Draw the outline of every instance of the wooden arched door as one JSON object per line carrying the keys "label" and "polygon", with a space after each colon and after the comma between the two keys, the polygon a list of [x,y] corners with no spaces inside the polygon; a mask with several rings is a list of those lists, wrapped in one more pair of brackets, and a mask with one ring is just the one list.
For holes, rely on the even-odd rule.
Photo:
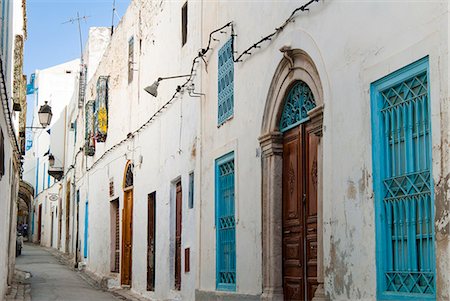
{"label": "wooden arched door", "polygon": [[319,138],[310,132],[308,126],[308,111],[315,107],[313,95],[306,83],[298,80],[291,88],[286,98],[280,123],[280,130],[283,134],[283,219],[282,223],[283,255],[283,288],[285,300],[311,300],[317,287],[317,155]]}
{"label": "wooden arched door", "polygon": [[123,186],[124,194],[124,198],[122,214],[122,243],[121,266],[121,285],[131,285],[132,273],[132,258],[133,218],[133,164],[129,161],[126,166],[124,176]]}

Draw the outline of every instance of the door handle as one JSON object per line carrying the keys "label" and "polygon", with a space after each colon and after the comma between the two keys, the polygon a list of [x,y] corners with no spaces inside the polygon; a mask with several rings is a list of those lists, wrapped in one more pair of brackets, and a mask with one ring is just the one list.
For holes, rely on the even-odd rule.
{"label": "door handle", "polygon": [[285,232],[284,230],[284,234],[288,234],[292,232],[290,230],[286,230]]}

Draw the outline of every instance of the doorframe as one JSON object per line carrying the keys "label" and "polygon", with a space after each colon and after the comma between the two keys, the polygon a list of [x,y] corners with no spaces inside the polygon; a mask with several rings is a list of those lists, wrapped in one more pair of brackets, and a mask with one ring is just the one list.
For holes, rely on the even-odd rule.
{"label": "doorframe", "polygon": [[[283,135],[279,130],[279,123],[287,94],[293,83],[300,80],[304,82],[310,87],[316,102],[316,107],[308,112],[309,118],[308,126],[310,133],[322,138],[323,118],[323,90],[318,71],[312,59],[305,51],[298,49],[283,48],[279,50],[283,52],[283,57],[276,70],[269,89],[262,121],[261,135],[259,139],[262,156],[262,238],[262,255],[263,289],[261,299],[266,301],[283,300],[282,222],[282,207],[283,151]],[[318,156],[317,237],[318,250],[317,259],[317,276],[318,286],[316,290],[314,300],[326,300],[324,288],[323,265],[323,229],[322,224],[323,176],[323,144],[321,138],[318,147]]]}
{"label": "doorframe", "polygon": [[[127,202],[128,202],[127,195],[131,193],[131,210],[130,214],[131,218],[131,250],[129,266],[129,278],[130,283],[128,284],[131,288],[132,280],[132,260],[133,252],[132,254],[133,246],[132,248],[133,242],[133,210],[134,194],[133,196],[134,188],[134,174],[133,175],[133,182],[131,186],[126,187],[127,171],[131,165],[133,169],[133,164],[131,160],[128,160],[125,166],[123,177],[123,183],[122,185],[124,198],[123,202],[121,226],[122,224],[121,248],[120,272],[120,282],[123,286],[123,273],[124,251],[124,234],[125,228],[123,224],[124,222],[124,215]],[[134,169],[132,172],[134,173]]]}

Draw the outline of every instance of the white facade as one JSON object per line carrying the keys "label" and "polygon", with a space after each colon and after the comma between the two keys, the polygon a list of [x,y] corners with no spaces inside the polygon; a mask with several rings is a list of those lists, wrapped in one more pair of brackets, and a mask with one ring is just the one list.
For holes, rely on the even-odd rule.
{"label": "white facade", "polygon": [[[154,300],[283,300],[282,257],[282,195],[283,135],[278,131],[281,112],[289,86],[301,79],[311,87],[319,109],[323,109],[323,119],[318,122],[320,129],[316,175],[318,179],[317,254],[317,300],[377,300],[375,197],[373,182],[371,103],[370,87],[375,81],[428,56],[431,106],[432,166],[435,197],[436,300],[446,300],[450,295],[448,280],[449,263],[447,186],[449,170],[448,141],[448,4],[439,2],[402,3],[370,2],[357,3],[336,1],[312,3],[307,11],[298,11],[291,22],[283,23],[298,6],[299,2],[188,2],[187,43],[181,44],[181,13],[184,2],[172,1],[153,2],[133,1],[111,38],[98,65],[86,59],[88,74],[85,102],[97,99],[97,79],[108,76],[107,136],[105,141],[95,143],[95,153],[91,156],[79,151],[85,147],[85,111],[76,109],[76,97],[70,104],[66,127],[76,121],[77,137],[66,133],[65,176],[61,182],[62,215],[61,250],[72,254],[96,277],[107,279],[109,286],[123,285],[123,266],[114,272],[115,236],[114,201],[119,201],[119,237],[122,244],[124,230],[125,168],[130,161],[134,166],[132,196],[131,291]],[[217,290],[216,160],[233,151],[235,167],[236,277],[235,292]],[[218,123],[218,50],[233,36],[230,21],[233,25],[235,58],[279,26],[285,26],[268,40],[251,48],[251,55],[244,55],[241,62],[234,63],[234,106],[232,116],[222,124]],[[156,192],[155,291],[147,290],[147,217],[149,194]],[[176,211],[176,184],[180,179],[182,188],[181,290],[175,289]],[[189,82],[198,94],[193,94],[185,87],[172,99],[178,85],[183,85],[185,78],[160,81],[156,99],[143,90],[160,77],[189,74],[193,60],[202,48],[207,50],[202,59],[198,57]],[[193,209],[188,208],[190,172],[195,176]],[[185,251],[190,248],[190,272],[185,272]],[[108,42],[103,32],[99,39]]]}
{"label": "white facade", "polygon": [[[26,35],[26,26],[24,13],[25,7],[25,1],[6,1],[0,1],[0,99],[2,103],[2,108],[0,111],[0,129],[2,138],[0,149],[0,153],[3,153],[0,163],[0,242],[1,249],[0,254],[0,298],[3,298],[7,290],[8,285],[12,282],[14,274],[15,255],[17,210],[21,162],[20,163],[21,151],[21,147],[19,143],[18,128],[18,113],[13,112],[13,92],[13,88],[17,79],[22,80],[22,78],[16,78],[14,72],[15,68],[21,76],[23,67],[22,64],[23,57],[21,54],[24,48],[18,47],[15,43],[15,36],[20,34],[22,41]],[[20,106],[22,110],[26,105],[22,104]],[[20,55],[15,55],[16,49]],[[14,91],[19,92],[20,88]]]}
{"label": "white facade", "polygon": [[[40,239],[43,246],[50,246],[51,242],[51,216],[58,204],[59,195],[59,184],[55,185],[55,179],[51,177],[48,173],[50,166],[48,160],[50,154],[54,153],[56,165],[61,165],[64,158],[66,143],[64,140],[66,136],[66,124],[67,106],[74,96],[77,91],[77,82],[80,65],[80,61],[78,59],[45,69],[36,71],[35,86],[35,103],[32,126],[38,128],[33,130],[32,147],[26,152],[25,156],[23,176],[25,181],[32,184],[35,192],[35,199],[32,205],[30,232],[33,241],[36,242]],[[39,129],[40,125],[38,115],[38,110],[46,101],[51,107],[53,116],[50,126],[45,129]],[[41,229],[39,229],[39,208],[42,204]],[[50,194],[58,196],[54,197],[50,198]],[[42,234],[39,238],[39,230]],[[55,132],[53,136],[49,134]],[[53,224],[57,224],[55,219]],[[62,138],[63,140],[55,141]]]}

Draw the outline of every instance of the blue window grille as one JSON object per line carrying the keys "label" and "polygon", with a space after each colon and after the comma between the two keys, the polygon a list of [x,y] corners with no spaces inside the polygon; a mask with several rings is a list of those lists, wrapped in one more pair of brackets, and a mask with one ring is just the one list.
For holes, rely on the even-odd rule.
{"label": "blue window grille", "polygon": [[89,215],[89,211],[88,200],[86,200],[85,207],[85,213],[84,238],[84,247],[83,252],[84,258],[87,258],[88,256],[88,239]]}
{"label": "blue window grille", "polygon": [[234,105],[234,66],[232,44],[232,39],[229,39],[222,48],[218,51],[218,124],[221,125],[229,118],[233,115]]}
{"label": "blue window grille", "polygon": [[280,131],[284,132],[300,124],[309,120],[308,111],[316,107],[316,105],[312,91],[306,83],[302,81],[297,81],[292,87],[289,91],[288,95],[285,102],[280,121]]}
{"label": "blue window grille", "polygon": [[372,84],[371,89],[372,105],[374,185],[376,204],[377,260],[378,299],[389,299],[422,300],[435,298],[435,258],[434,213],[434,196],[431,172],[431,137],[428,68],[428,58],[424,58]]}
{"label": "blue window grille", "polygon": [[194,172],[191,172],[189,175],[189,195],[188,204],[188,208],[191,209],[194,207]]}
{"label": "blue window grille", "polygon": [[235,185],[234,151],[216,160],[216,239],[216,284],[217,290],[235,291],[236,287],[236,262],[235,219]]}

